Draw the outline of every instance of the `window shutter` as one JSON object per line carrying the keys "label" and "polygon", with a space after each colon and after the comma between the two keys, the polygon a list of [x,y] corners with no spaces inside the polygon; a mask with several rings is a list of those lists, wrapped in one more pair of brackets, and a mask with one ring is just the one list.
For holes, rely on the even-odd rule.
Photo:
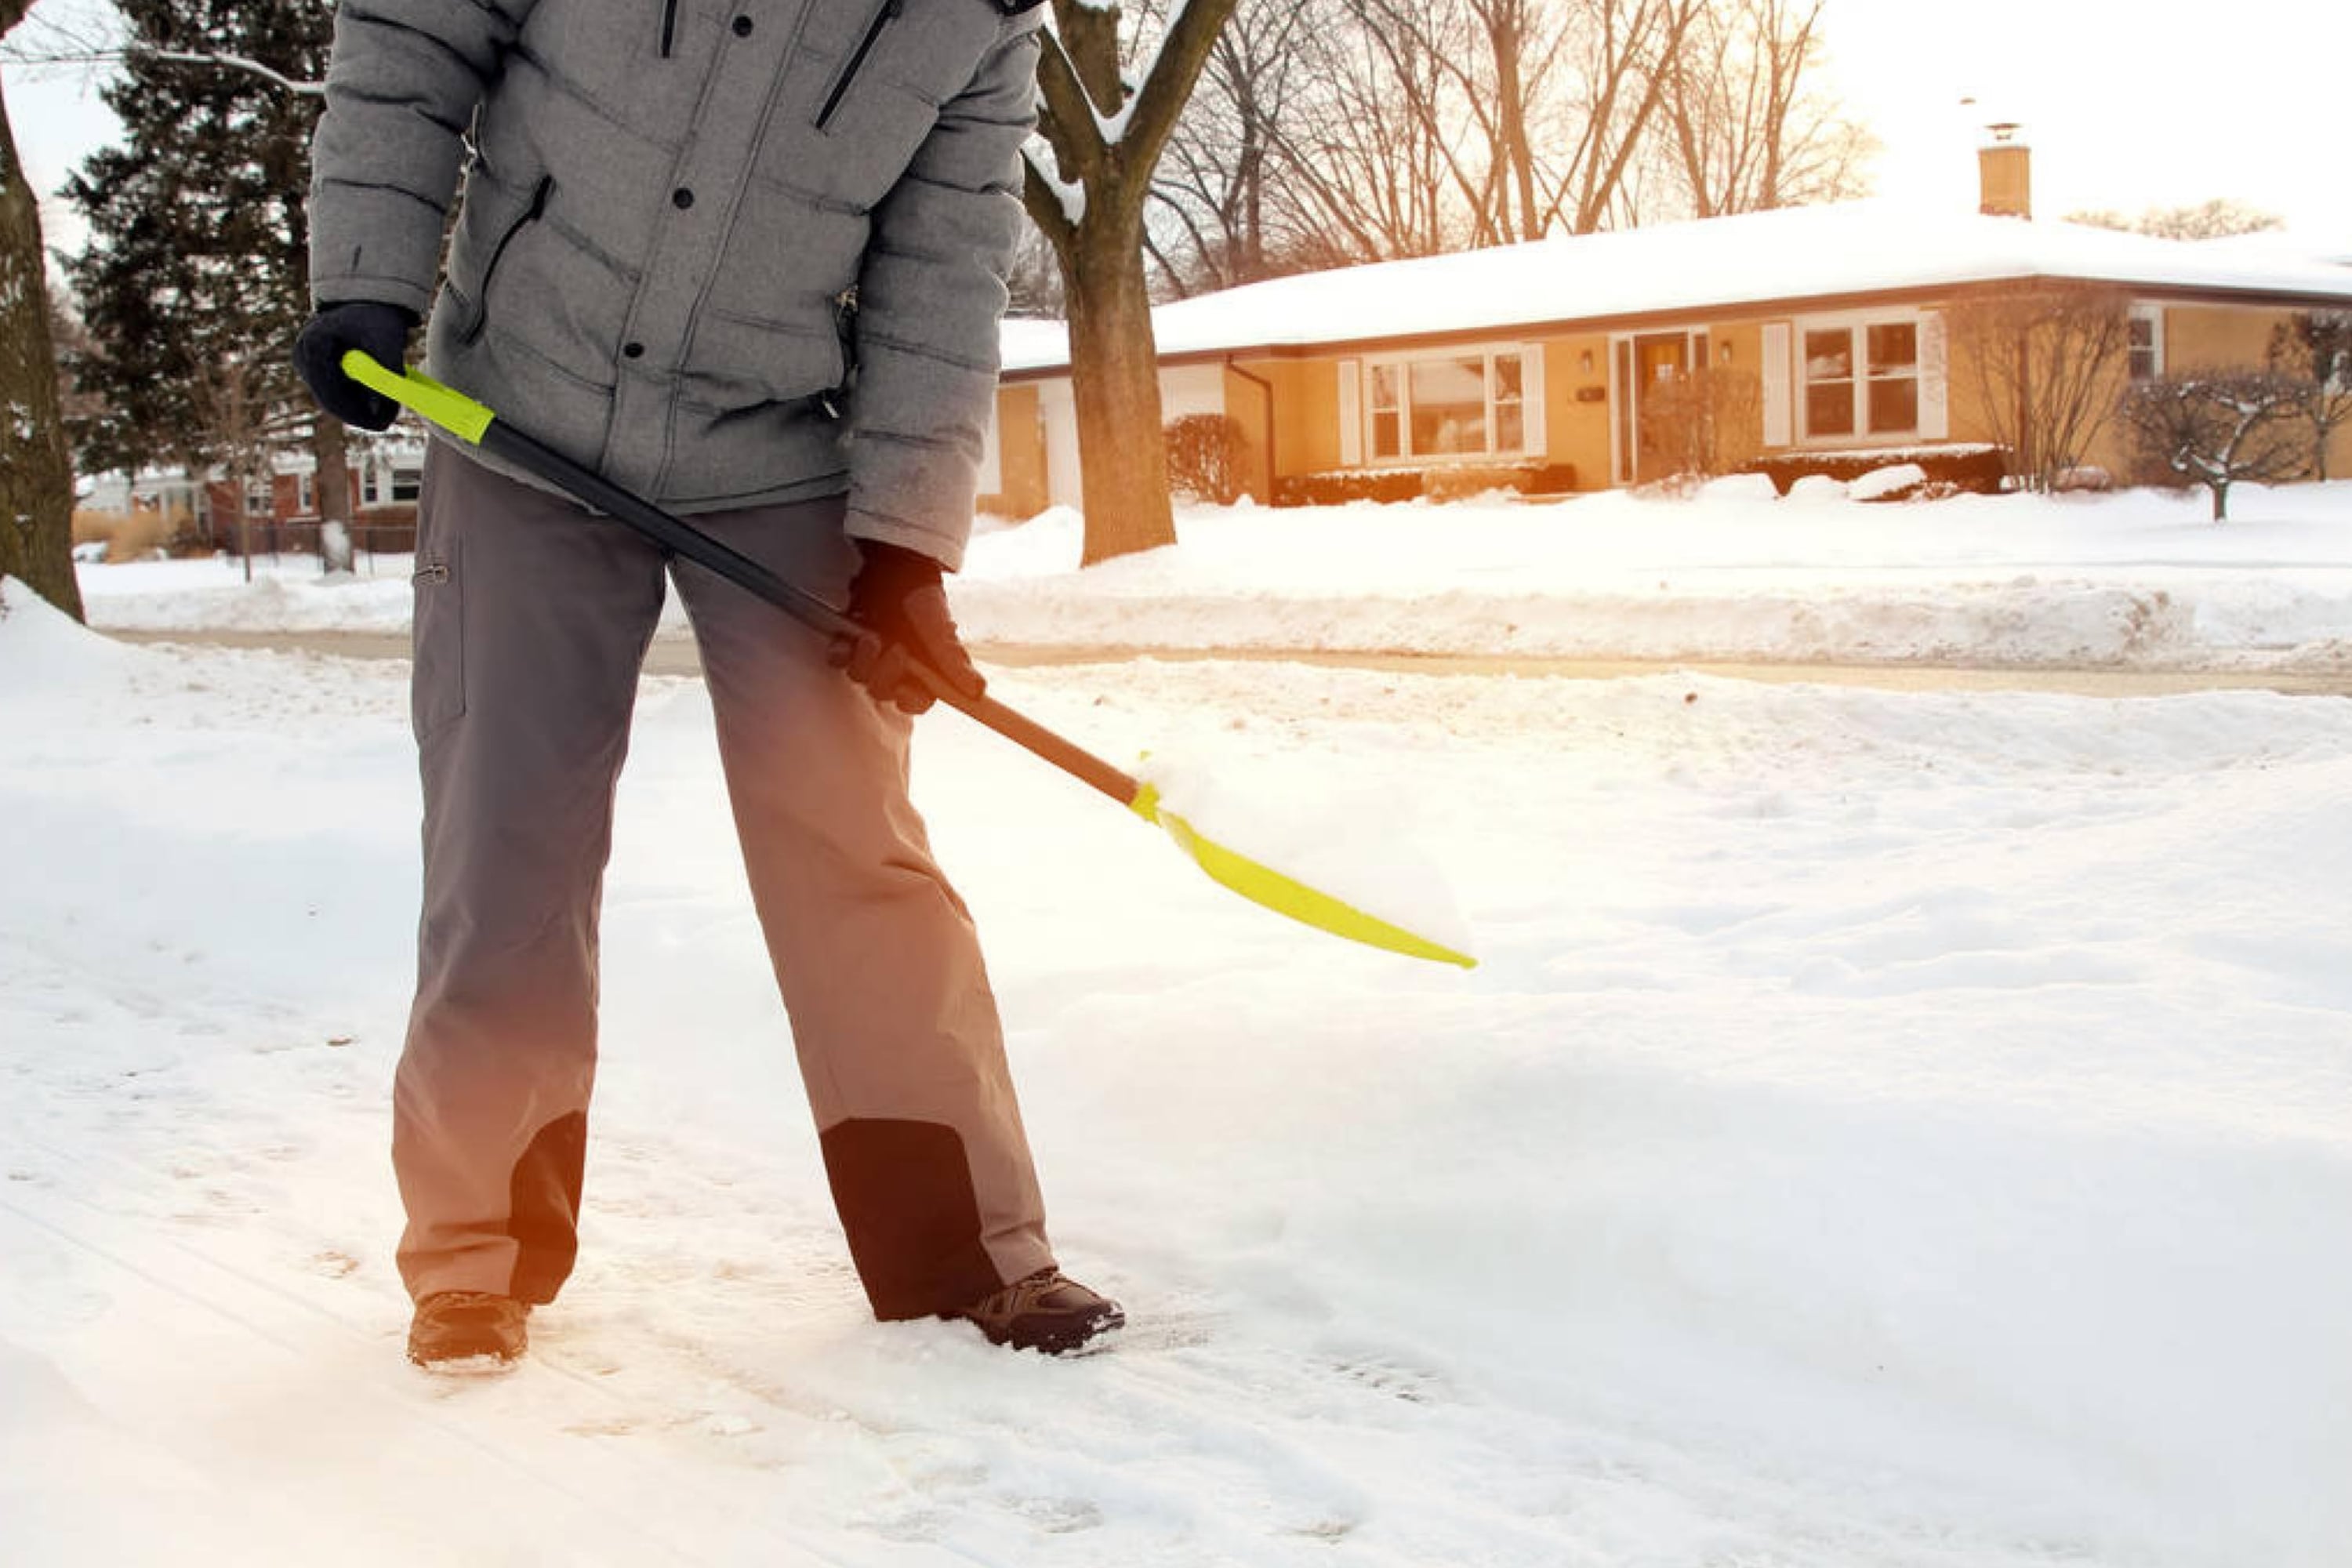
{"label": "window shutter", "polygon": [[1918,434],[1922,439],[1942,440],[1949,435],[1948,339],[1945,321],[1940,311],[1922,314],[1918,330]]}
{"label": "window shutter", "polygon": [[1543,344],[1529,342],[1522,345],[1520,352],[1521,374],[1522,416],[1527,456],[1537,457],[1547,455],[1548,437],[1544,377],[1545,359]]}
{"label": "window shutter", "polygon": [[1762,443],[1769,447],[1789,446],[1792,440],[1791,402],[1790,328],[1787,322],[1769,322],[1761,330],[1761,366]]}
{"label": "window shutter", "polygon": [[1350,359],[1338,362],[1338,398],[1340,460],[1343,466],[1353,467],[1363,462],[1363,425],[1361,410],[1361,380],[1360,361]]}

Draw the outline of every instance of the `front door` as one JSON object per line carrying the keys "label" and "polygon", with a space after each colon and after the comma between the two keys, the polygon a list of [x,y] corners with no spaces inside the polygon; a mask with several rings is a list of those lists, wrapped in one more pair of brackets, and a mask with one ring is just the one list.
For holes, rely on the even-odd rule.
{"label": "front door", "polygon": [[1612,445],[1616,484],[1634,484],[1670,477],[1685,468],[1681,422],[1687,417],[1687,377],[1706,360],[1706,340],[1703,332],[1675,331],[1617,337],[1612,344]]}
{"label": "front door", "polygon": [[1633,342],[1634,450],[1634,481],[1643,482],[1668,477],[1681,468],[1679,444],[1675,438],[1675,421],[1680,417],[1675,384],[1687,377],[1691,370],[1689,333],[1678,332],[1639,335]]}

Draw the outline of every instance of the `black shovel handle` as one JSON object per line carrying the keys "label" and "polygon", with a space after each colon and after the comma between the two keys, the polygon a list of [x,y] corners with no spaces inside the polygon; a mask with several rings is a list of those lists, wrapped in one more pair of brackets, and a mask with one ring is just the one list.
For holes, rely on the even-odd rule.
{"label": "black shovel handle", "polygon": [[[789,614],[824,636],[853,637],[872,635],[837,607],[673,514],[621,488],[498,417],[482,431],[478,447],[557,485],[593,509],[625,523],[673,554],[704,567]],[[966,695],[922,661],[909,658],[910,668],[935,698],[1125,805],[1133,806],[1142,789],[1137,779],[1010,707],[985,695]]]}

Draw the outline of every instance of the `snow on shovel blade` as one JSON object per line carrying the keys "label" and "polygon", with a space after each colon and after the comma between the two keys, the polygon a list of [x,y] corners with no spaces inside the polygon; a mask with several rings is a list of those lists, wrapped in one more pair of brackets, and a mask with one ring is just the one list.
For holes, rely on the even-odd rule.
{"label": "snow on shovel blade", "polygon": [[1463,952],[1381,919],[1204,837],[1186,818],[1162,805],[1157,786],[1145,783],[1129,804],[1131,811],[1160,826],[1211,879],[1254,902],[1314,928],[1373,947],[1413,957],[1475,969],[1477,960]]}

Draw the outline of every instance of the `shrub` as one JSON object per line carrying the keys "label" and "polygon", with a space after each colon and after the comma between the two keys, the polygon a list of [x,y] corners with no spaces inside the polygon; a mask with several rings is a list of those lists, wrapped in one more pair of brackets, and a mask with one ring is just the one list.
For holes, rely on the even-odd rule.
{"label": "shrub", "polygon": [[2265,369],[2239,366],[2135,382],[2122,402],[2122,417],[2132,434],[2143,474],[2168,472],[2208,488],[2213,520],[2225,521],[2229,489],[2235,483],[2277,481],[2295,477],[2310,467],[2311,427],[2304,419],[2305,391],[2295,381]]}
{"label": "shrub", "polygon": [[126,511],[79,509],[71,515],[72,543],[104,543],[108,561],[118,563],[143,559],[161,549],[167,549],[177,535],[188,528],[189,521],[184,510],[165,512],[135,507]]}
{"label": "shrub", "polygon": [[1239,498],[1244,489],[1243,472],[1248,440],[1239,422],[1225,415],[1192,415],[1171,421],[1163,431],[1169,482],[1172,495],[1190,500],[1228,505]]}
{"label": "shrub", "polygon": [[2002,489],[2010,462],[2003,447],[1988,444],[1958,444],[1949,446],[1819,452],[1775,452],[1754,460],[1742,471],[1759,472],[1770,479],[1777,491],[1784,497],[1799,478],[1816,474],[1848,483],[1874,469],[1900,463],[1917,464],[1931,484],[1943,484],[1979,493],[1998,493]]}
{"label": "shrub", "polygon": [[1275,506],[1331,505],[1367,500],[1389,504],[1421,498],[1451,500],[1502,489],[1533,496],[1564,495],[1575,490],[1576,472],[1573,464],[1525,461],[1466,465],[1448,464],[1421,468],[1342,470],[1277,477],[1275,482]]}

